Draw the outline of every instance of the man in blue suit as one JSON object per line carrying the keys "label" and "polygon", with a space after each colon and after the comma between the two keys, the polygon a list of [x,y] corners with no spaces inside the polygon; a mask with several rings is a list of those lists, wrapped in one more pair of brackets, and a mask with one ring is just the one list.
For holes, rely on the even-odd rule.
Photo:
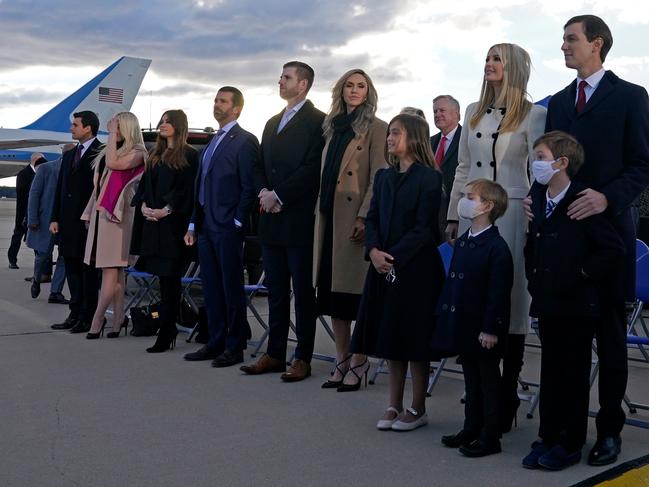
{"label": "man in blue suit", "polygon": [[[616,462],[621,446],[620,434],[626,418],[621,406],[625,391],[628,374],[624,299],[633,301],[635,277],[635,242],[636,230],[631,211],[631,204],[649,184],[649,99],[645,89],[617,77],[613,72],[604,70],[603,63],[613,43],[611,32],[602,19],[591,14],[571,18],[565,25],[562,49],[567,67],[577,70],[577,79],[551,98],[548,108],[546,131],[560,130],[573,134],[585,149],[585,163],[574,179],[586,187],[568,209],[568,217],[579,220],[600,213],[607,215],[625,243],[627,253],[625,267],[619,271],[623,280],[621,287],[612,283],[596,334],[600,362],[599,381],[599,398],[600,408],[596,420],[598,438],[589,456],[589,464],[598,466]],[[616,292],[618,287],[624,289],[624,294]]]}
{"label": "man in blue suit", "polygon": [[259,144],[256,137],[239,126],[237,122],[244,104],[243,94],[237,88],[226,86],[219,89],[214,100],[213,114],[219,125],[219,129],[201,155],[201,165],[196,181],[194,212],[185,239],[186,245],[193,245],[197,238],[202,282],[210,337],[208,343],[198,351],[186,354],[185,359],[189,361],[212,360],[213,367],[227,367],[243,362],[243,352],[251,335],[250,327],[247,321],[243,271],[243,242],[248,214],[256,196],[253,186],[253,167],[258,156]]}

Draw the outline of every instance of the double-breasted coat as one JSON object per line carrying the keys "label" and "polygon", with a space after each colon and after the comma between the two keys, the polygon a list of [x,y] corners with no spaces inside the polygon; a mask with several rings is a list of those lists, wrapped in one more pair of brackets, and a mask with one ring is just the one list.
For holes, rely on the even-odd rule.
{"label": "double-breasted coat", "polygon": [[[527,228],[527,222],[522,205],[522,200],[527,196],[530,186],[528,171],[529,161],[533,159],[533,142],[544,133],[546,114],[545,108],[533,104],[530,111],[515,131],[499,133],[499,128],[505,113],[505,109],[489,108],[474,129],[468,123],[463,129],[461,134],[457,168],[451,196],[447,218],[452,221],[458,221],[457,207],[459,199],[464,195],[466,183],[478,178],[484,178],[497,182],[508,192],[508,207],[506,213],[497,221],[500,233],[509,246],[514,262],[514,283],[512,292],[510,328],[509,334],[526,334],[529,330],[529,310],[530,298],[526,288],[523,250]],[[474,103],[467,107],[465,120],[471,119],[478,105]],[[458,233],[463,233],[470,225],[469,221],[461,220]]]}
{"label": "double-breasted coat", "polygon": [[624,243],[608,217],[602,214],[594,215],[582,220],[569,219],[566,209],[586,186],[573,181],[565,195],[547,219],[545,215],[547,186],[534,183],[531,190],[533,219],[530,223],[530,231],[525,250],[525,259],[529,290],[532,297],[530,315],[536,317],[566,317],[570,316],[587,317],[600,317],[602,298],[619,302],[624,299],[621,276],[626,252]]}
{"label": "double-breasted coat", "polygon": [[[512,256],[508,246],[501,236],[497,227],[493,226],[474,237],[469,238],[468,229],[456,240],[448,274],[437,307],[437,327],[432,340],[432,347],[435,354],[448,355],[460,354],[474,357],[499,355],[509,327],[513,273]],[[498,336],[498,345],[490,350],[481,347],[478,339],[481,332]]]}
{"label": "double-breasted coat", "polygon": [[[361,294],[368,264],[364,257],[365,249],[364,242],[353,242],[349,239],[356,217],[365,219],[369,209],[372,196],[372,189],[375,175],[378,170],[387,166],[385,155],[385,143],[387,131],[387,124],[376,117],[370,125],[366,134],[352,140],[346,148],[340,165],[333,204],[332,292]],[[326,216],[320,211],[317,199],[315,215],[313,273],[313,286],[317,285],[323,247],[326,222]],[[325,164],[329,142],[328,140],[322,153],[321,175]]]}

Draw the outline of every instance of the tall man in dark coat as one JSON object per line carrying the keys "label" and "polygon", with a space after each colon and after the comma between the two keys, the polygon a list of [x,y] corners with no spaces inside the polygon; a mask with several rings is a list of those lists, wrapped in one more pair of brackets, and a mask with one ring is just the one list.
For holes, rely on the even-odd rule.
{"label": "tall man in dark coat", "polygon": [[294,362],[282,376],[282,380],[289,382],[302,380],[310,375],[315,333],[316,311],[314,290],[312,284],[312,253],[315,204],[319,188],[320,161],[324,143],[322,126],[325,115],[305,99],[314,79],[314,70],[303,62],[294,61],[285,64],[279,82],[280,97],[287,101],[287,107],[268,121],[263,132],[260,155],[255,170],[255,184],[260,203],[259,239],[262,245],[263,262],[269,294],[269,333],[267,351],[256,363],[241,367],[242,371],[249,374],[284,371],[290,318],[290,285],[292,281],[295,300],[297,345]]}
{"label": "tall man in dark coat", "polygon": [[259,144],[256,137],[242,128],[237,122],[244,105],[243,94],[237,88],[226,86],[219,89],[214,100],[213,114],[219,125],[218,131],[203,151],[200,158],[201,164],[196,180],[194,211],[185,242],[192,246],[198,234],[198,250],[210,339],[207,344],[196,352],[186,354],[184,359],[192,361],[213,359],[212,365],[216,367],[227,367],[243,362],[243,352],[251,335],[246,313],[246,299],[244,291],[243,258],[243,242],[249,211],[256,198],[253,182],[253,167],[258,156]]}
{"label": "tall man in dark coat", "polygon": [[[636,232],[630,206],[649,183],[649,99],[645,89],[618,78],[613,72],[604,70],[603,63],[612,45],[612,34],[602,19],[591,14],[571,18],[564,27],[562,49],[567,67],[577,70],[577,79],[552,97],[548,108],[546,131],[562,130],[575,136],[585,149],[585,163],[574,179],[586,188],[568,208],[568,215],[577,221],[602,212],[609,217],[625,244],[627,253],[623,273],[626,298],[631,301],[634,296],[635,266],[635,238]],[[620,433],[624,425],[625,415],[621,406],[627,383],[626,319],[624,305],[603,308],[596,334],[600,362],[599,381],[599,398],[600,408],[596,420],[598,438],[589,456],[589,464],[597,466],[615,462],[621,446]]]}
{"label": "tall man in dark coat", "polygon": [[99,126],[98,116],[92,111],[74,112],[70,130],[73,139],[78,141],[77,147],[63,154],[57,185],[49,230],[54,234],[58,234],[59,242],[59,252],[65,259],[66,276],[70,293],[70,314],[63,323],[52,325],[52,329],[62,330],[67,329],[74,333],[81,333],[89,331],[97,303],[98,293],[98,284],[97,271],[94,265],[87,265],[83,262],[85,246],[88,233],[84,222],[79,219],[93,191],[93,171],[92,162],[101,149],[101,144],[96,137]]}
{"label": "tall man in dark coat", "polygon": [[441,131],[431,137],[431,146],[437,164],[442,173],[443,179],[443,191],[439,214],[440,235],[444,235],[447,224],[446,218],[450,196],[458,163],[458,150],[462,127],[459,123],[460,119],[460,106],[458,101],[450,95],[440,95],[433,99],[434,125]]}
{"label": "tall man in dark coat", "polygon": [[9,269],[18,269],[17,258],[21,242],[27,231],[27,226],[26,222],[29,193],[35,174],[35,162],[44,156],[39,153],[33,153],[30,159],[30,164],[23,168],[16,176],[16,203],[15,224],[8,253]]}

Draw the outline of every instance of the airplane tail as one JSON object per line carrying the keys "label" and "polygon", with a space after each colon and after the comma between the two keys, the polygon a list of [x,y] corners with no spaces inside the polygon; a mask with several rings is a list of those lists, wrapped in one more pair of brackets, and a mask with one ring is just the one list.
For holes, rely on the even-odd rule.
{"label": "airplane tail", "polygon": [[72,114],[79,111],[88,110],[97,113],[100,121],[100,130],[104,132],[108,120],[118,112],[129,111],[138,92],[143,79],[151,63],[151,60],[123,56],[75,92],[70,95],[49,111],[23,129],[63,132],[68,132]]}

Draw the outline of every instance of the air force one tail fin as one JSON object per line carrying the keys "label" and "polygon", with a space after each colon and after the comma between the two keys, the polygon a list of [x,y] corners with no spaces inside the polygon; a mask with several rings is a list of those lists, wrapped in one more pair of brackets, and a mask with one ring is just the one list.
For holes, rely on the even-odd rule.
{"label": "air force one tail fin", "polygon": [[75,92],[70,95],[49,111],[22,129],[61,132],[68,132],[72,114],[82,110],[89,110],[97,113],[100,121],[100,130],[105,132],[106,122],[118,112],[130,110],[145,75],[151,63],[151,60],[131,57],[122,57]]}

